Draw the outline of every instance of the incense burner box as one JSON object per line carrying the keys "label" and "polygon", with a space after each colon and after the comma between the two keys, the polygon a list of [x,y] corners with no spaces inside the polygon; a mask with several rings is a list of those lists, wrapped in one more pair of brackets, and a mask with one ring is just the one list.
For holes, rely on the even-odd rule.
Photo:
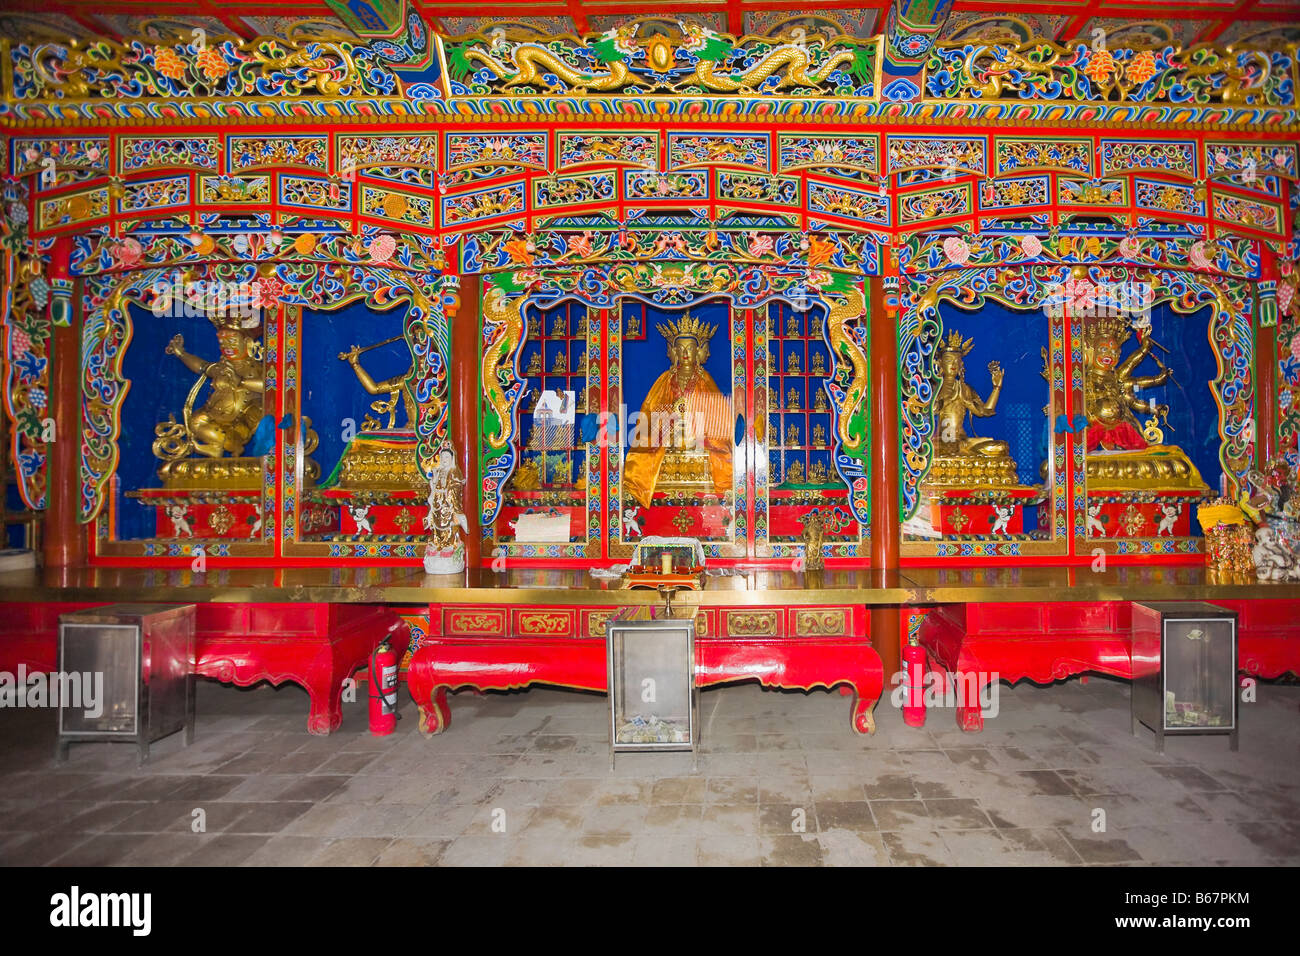
{"label": "incense burner box", "polygon": [[1238,736],[1236,702],[1237,646],[1237,612],[1201,602],[1151,602],[1132,605],[1132,650],[1133,672],[1132,709],[1133,730],[1136,735],[1140,722],[1156,732],[1157,751],[1163,752],[1165,736],[1188,734],[1229,734],[1231,749],[1237,750]]}

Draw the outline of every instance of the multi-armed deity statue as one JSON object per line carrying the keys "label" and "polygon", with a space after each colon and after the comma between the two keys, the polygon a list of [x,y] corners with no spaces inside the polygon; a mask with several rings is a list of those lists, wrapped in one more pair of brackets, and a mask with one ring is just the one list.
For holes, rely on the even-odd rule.
{"label": "multi-armed deity statue", "polygon": [[733,421],[730,402],[704,367],[709,355],[709,341],[717,328],[687,314],[675,323],[656,325],[666,341],[671,367],[656,379],[641,408],[640,427],[632,429],[631,446],[626,457],[623,483],[629,494],[643,506],[649,507],[654,491],[725,494],[732,486]]}
{"label": "multi-armed deity statue", "polygon": [[963,338],[960,332],[952,331],[938,349],[937,360],[939,383],[934,399],[934,456],[926,484],[937,488],[957,486],[982,487],[1014,486],[1017,482],[1017,469],[1006,442],[972,436],[965,430],[968,416],[984,418],[994,416],[1005,374],[998,361],[990,362],[988,366],[993,387],[987,399],[981,399],[965,379],[964,358],[974,347],[973,340]]}
{"label": "multi-armed deity statue", "polygon": [[[1164,431],[1158,425],[1168,415],[1169,406],[1137,397],[1140,391],[1164,385],[1173,375],[1152,352],[1158,346],[1149,334],[1140,337],[1138,347],[1122,358],[1122,347],[1133,331],[1123,317],[1105,317],[1086,322],[1084,332],[1085,376],[1087,475],[1090,490],[1107,489],[1170,489],[1208,491],[1196,467],[1179,447],[1163,444]],[[1160,368],[1153,375],[1137,375],[1137,370],[1148,358]],[[1136,414],[1152,416],[1140,425]]]}
{"label": "multi-armed deity statue", "polygon": [[[221,357],[211,362],[186,351],[182,335],[175,335],[163,351],[177,358],[198,377],[185,399],[180,423],[173,416],[155,427],[154,454],[164,462],[158,472],[166,487],[212,488],[259,487],[263,463],[260,457],[241,457],[264,417],[264,374],[259,316],[245,317],[226,310],[212,310],[207,316],[215,329]],[[316,448],[317,438],[304,418],[304,455]],[[200,407],[194,408],[207,383],[211,389]],[[316,478],[316,465],[312,461],[308,468],[309,478]]]}

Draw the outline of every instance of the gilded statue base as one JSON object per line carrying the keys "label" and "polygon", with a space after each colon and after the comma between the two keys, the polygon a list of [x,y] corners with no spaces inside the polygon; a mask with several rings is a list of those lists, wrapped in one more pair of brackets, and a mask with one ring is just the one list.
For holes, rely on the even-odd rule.
{"label": "gilded statue base", "polygon": [[709,454],[703,450],[692,450],[686,451],[670,450],[664,455],[655,489],[656,491],[669,492],[713,493],[714,485]]}
{"label": "gilded statue base", "polygon": [[1010,488],[1019,486],[1015,462],[1010,457],[936,456],[932,461],[930,470],[925,480],[925,487],[938,489],[953,488]]}
{"label": "gilded statue base", "polygon": [[420,473],[417,462],[415,437],[409,432],[396,432],[387,437],[381,432],[364,434],[354,438],[349,442],[334,471],[323,485],[328,488],[371,491],[384,490],[404,491],[409,490],[424,491],[427,487],[427,482]]}
{"label": "gilded statue base", "polygon": [[158,474],[166,490],[214,490],[233,491],[261,487],[263,471],[263,457],[237,457],[233,458],[187,458],[166,462],[159,467]]}
{"label": "gilded statue base", "polygon": [[1182,450],[1174,446],[1162,446],[1138,451],[1088,452],[1086,459],[1086,475],[1089,492],[1122,491],[1186,491],[1204,493],[1211,492],[1196,467]]}

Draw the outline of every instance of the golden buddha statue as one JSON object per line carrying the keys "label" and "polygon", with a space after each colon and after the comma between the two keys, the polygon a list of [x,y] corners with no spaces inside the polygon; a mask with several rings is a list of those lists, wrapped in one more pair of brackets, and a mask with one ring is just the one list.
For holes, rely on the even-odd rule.
{"label": "golden buddha statue", "polygon": [[826,377],[825,356],[820,352],[815,352],[812,357],[810,369],[810,375],[817,377]]}
{"label": "golden buddha statue", "polygon": [[[623,483],[628,493],[644,507],[649,507],[655,490],[723,494],[731,488],[734,421],[729,398],[722,393],[704,366],[709,354],[709,340],[718,329],[687,314],[676,323],[656,325],[666,341],[670,368],[657,377],[640,409],[641,425],[633,430],[632,443],[625,458]],[[650,441],[640,440],[648,432]]]}
{"label": "golden buddha statue", "polygon": [[641,332],[640,318],[634,315],[627,316],[624,338],[635,339],[640,338]]}
{"label": "golden buddha statue", "polygon": [[787,374],[792,375],[801,375],[800,361],[797,353],[791,352],[788,357],[787,366]]}
{"label": "golden buddha statue", "polygon": [[[1148,335],[1140,337],[1139,344],[1127,357],[1122,357],[1122,348],[1133,330],[1124,317],[1103,317],[1085,322],[1084,335],[1085,386],[1087,473],[1089,490],[1180,490],[1209,491],[1194,464],[1179,447],[1163,444],[1163,431],[1157,424],[1163,417],[1167,425],[1168,406],[1136,397],[1139,391],[1165,384],[1173,375],[1152,352],[1159,345]],[[1149,357],[1160,369],[1155,375],[1137,375],[1136,371]],[[1151,415],[1141,426],[1135,413]]]}
{"label": "golden buddha statue", "polygon": [[985,401],[965,381],[964,358],[973,348],[973,342],[954,329],[938,349],[937,362],[940,381],[933,400],[935,424],[934,435],[934,455],[926,484],[933,486],[1011,486],[1017,483],[1016,466],[1006,442],[968,435],[965,426],[966,416],[991,417],[995,412],[1005,374],[999,363],[993,360],[988,366],[993,387]]}

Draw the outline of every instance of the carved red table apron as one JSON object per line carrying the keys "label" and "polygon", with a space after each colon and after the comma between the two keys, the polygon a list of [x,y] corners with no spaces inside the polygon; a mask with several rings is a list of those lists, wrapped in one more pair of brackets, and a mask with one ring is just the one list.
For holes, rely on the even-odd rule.
{"label": "carved red table apron", "polygon": [[207,603],[197,605],[196,674],[247,687],[265,680],[277,685],[289,680],[307,689],[310,699],[308,730],[314,734],[330,734],[342,723],[341,700],[344,681],[367,662],[376,644],[388,633],[400,661],[409,641],[409,627],[394,610],[383,606],[287,602],[270,604]]}
{"label": "carved red table apron", "polygon": [[[446,730],[451,719],[446,693],[467,687],[482,691],[518,689],[538,684],[602,692],[607,692],[605,624],[620,611],[615,607],[434,606],[430,607],[430,631],[412,657],[407,674],[408,686],[420,711],[420,730],[432,735]],[[884,686],[881,660],[870,644],[866,615],[863,606],[822,607],[704,608],[700,619],[704,623],[697,641],[697,686],[706,687],[754,679],[766,686],[804,689],[841,687],[841,692],[854,694],[850,725],[859,733],[874,732],[872,712]]]}
{"label": "carved red table apron", "polygon": [[[916,634],[948,696],[949,675],[956,675],[957,726],[966,731],[981,731],[984,722],[979,694],[992,678],[1013,683],[1024,678],[1041,684],[1092,671],[1131,680],[1131,601],[1022,603],[976,603],[938,606],[929,611]],[[1254,676],[1273,679],[1289,672],[1300,674],[1300,602],[1289,600],[1215,600],[1209,602],[1239,612],[1238,669]]]}

